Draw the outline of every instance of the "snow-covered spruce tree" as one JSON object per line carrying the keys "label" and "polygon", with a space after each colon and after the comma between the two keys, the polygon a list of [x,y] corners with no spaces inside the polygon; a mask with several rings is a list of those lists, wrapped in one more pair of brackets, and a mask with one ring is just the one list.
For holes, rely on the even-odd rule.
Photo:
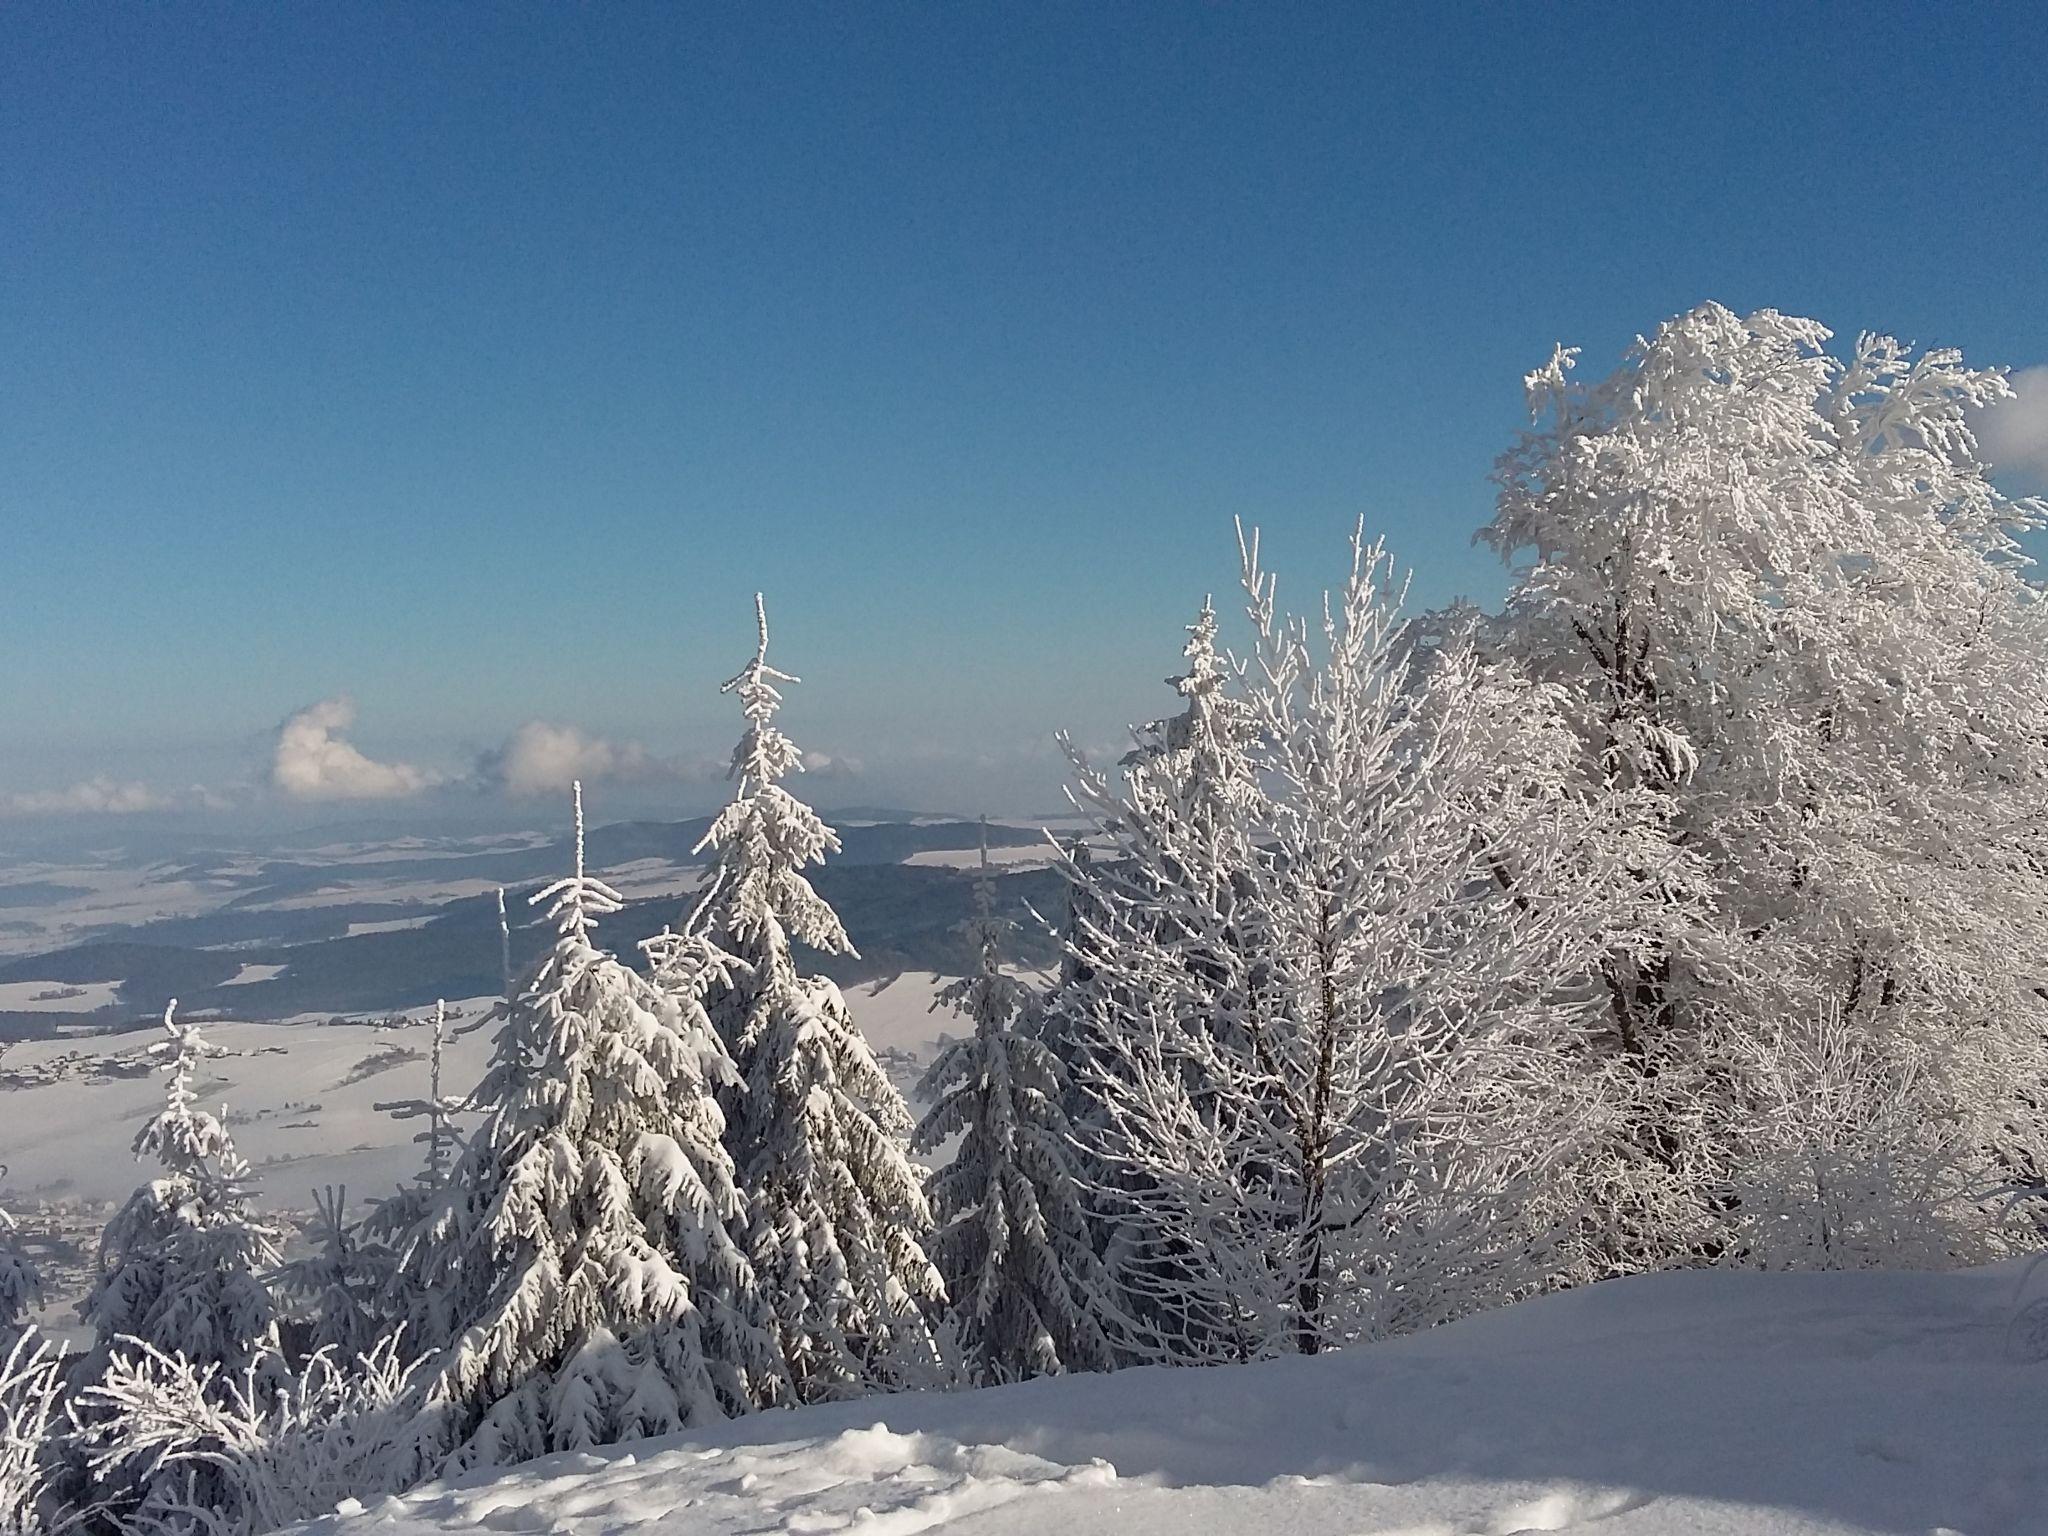
{"label": "snow-covered spruce tree", "polygon": [[134,1142],[135,1154],[158,1159],[160,1174],[138,1188],[101,1234],[96,1282],[80,1304],[80,1317],[96,1331],[96,1345],[82,1357],[76,1380],[96,1379],[120,1338],[133,1338],[201,1365],[216,1363],[233,1373],[276,1351],[276,1310],[263,1280],[279,1257],[277,1232],[250,1208],[251,1169],[236,1150],[223,1120],[197,1107],[194,1080],[204,1061],[223,1053],[205,1040],[198,1024],[177,1022],[173,999],[163,1015],[164,1037],[148,1048],[166,1078],[165,1108],[143,1125]]}
{"label": "snow-covered spruce tree", "polygon": [[526,979],[500,1030],[491,1065],[473,1100],[484,1116],[449,1179],[479,1214],[444,1228],[461,1247],[438,1253],[432,1230],[407,1256],[411,1273],[428,1285],[447,1275],[466,1296],[483,1286],[482,1303],[435,1361],[426,1392],[429,1443],[449,1448],[454,1466],[492,1465],[665,1432],[734,1414],[779,1391],[780,1365],[754,1296],[748,1263],[731,1230],[743,1219],[713,1091],[732,1076],[717,1036],[654,984],[595,946],[594,919],[619,909],[619,897],[584,869],[581,788],[576,786],[575,874],[535,894],[557,925],[556,943]]}
{"label": "snow-covered spruce tree", "polygon": [[[110,1220],[101,1237],[94,1285],[79,1307],[80,1318],[94,1330],[94,1341],[69,1372],[80,1433],[91,1429],[97,1414],[87,1393],[138,1350],[153,1349],[266,1392],[287,1376],[279,1348],[277,1308],[265,1281],[280,1257],[278,1234],[250,1208],[251,1171],[234,1146],[223,1120],[197,1107],[194,1079],[205,1060],[223,1054],[205,1040],[198,1024],[176,1022],[174,999],[163,1015],[164,1037],[150,1047],[166,1078],[166,1107],[143,1126],[134,1141],[136,1156],[154,1155],[161,1168]],[[161,1464],[148,1448],[99,1442],[91,1488],[76,1490],[100,1518],[139,1530],[161,1525],[170,1506],[206,1492],[204,1484]]]}
{"label": "snow-covered spruce tree", "polygon": [[1738,1064],[1716,1060],[1704,1043],[1716,1029],[1776,1028],[1835,1015],[1868,1039],[1855,1060],[1891,1077],[1874,1052],[1898,1043],[1923,1117],[1957,1124],[1980,1181],[2040,1182],[2044,1171],[2044,1008],[2037,988],[2048,898],[2042,805],[2048,777],[2048,698],[2037,684],[2048,652],[2048,607],[2024,577],[2015,534],[2042,521],[2043,507],[2002,498],[1978,461],[1967,412],[2005,392],[2003,381],[1942,350],[1914,358],[1889,338],[1863,336],[1845,361],[1826,352],[1824,327],[1767,310],[1743,319],[1711,303],[1662,326],[1610,380],[1589,389],[1573,384],[1566,350],[1528,380],[1538,427],[1501,461],[1499,514],[1484,536],[1508,558],[1525,558],[1499,630],[1502,645],[1560,691],[1582,749],[1581,777],[1647,792],[1638,830],[1666,842],[1688,874],[1646,924],[1657,942],[1604,967],[1610,1002],[1606,1050],[1636,1098],[1594,1199],[1641,1209],[1647,1222],[1611,1255],[1611,1268],[1742,1255],[1736,1185],[1758,1199],[1731,1130],[1745,1097]]}
{"label": "snow-covered spruce tree", "polygon": [[796,679],[767,665],[766,611],[756,596],[758,647],[748,665],[723,688],[738,695],[748,725],[732,759],[737,791],[699,844],[714,851],[707,889],[686,927],[739,961],[707,996],[709,1010],[737,1065],[742,1085],[727,1093],[728,1143],[750,1205],[747,1250],[774,1313],[777,1333],[798,1400],[814,1402],[942,1382],[948,1370],[935,1330],[944,1288],[923,1247],[932,1227],[919,1172],[906,1153],[911,1118],[831,981],[799,971],[792,941],[829,953],[854,953],[838,918],[805,878],[804,868],[838,847],[836,835],[780,782],[802,766],[798,750],[773,722],[781,700],[776,685]]}
{"label": "snow-covered spruce tree", "polygon": [[1114,1364],[1112,1349],[1096,1315],[1111,1302],[1111,1286],[1091,1243],[1072,1164],[1073,1134],[1062,1109],[1063,1075],[1050,1049],[1026,1029],[1029,989],[1002,968],[1002,926],[994,916],[984,828],[972,934],[978,953],[977,972],[942,989],[935,1005],[952,1007],[972,1022],[974,1033],[942,1050],[924,1077],[921,1092],[933,1105],[914,1132],[913,1147],[928,1152],[956,1134],[962,1138],[953,1158],[930,1180],[930,1199],[939,1228],[928,1246],[946,1284],[952,1322],[972,1381],[986,1385],[1081,1370],[1107,1370]]}
{"label": "snow-covered spruce tree", "polygon": [[1249,771],[1218,817],[1189,817],[1140,762],[1120,789],[1078,762],[1076,792],[1115,854],[1068,876],[1093,882],[1081,958],[1125,1004],[1093,1043],[1094,1088],[1108,1110],[1096,1155],[1128,1172],[1118,1187],[1137,1228],[1118,1282],[1144,1305],[1129,1350],[1167,1361],[1295,1352],[1426,1325],[1546,1282],[1550,1265],[1524,1218],[1585,1105],[1566,1072],[1614,881],[1592,803],[1564,796],[1558,778],[1574,743],[1536,710],[1501,710],[1503,687],[1463,642],[1419,650],[1400,619],[1384,551],[1354,538],[1351,574],[1312,647],[1309,625],[1280,615],[1254,539],[1244,546],[1244,578],[1256,645],[1243,681]]}

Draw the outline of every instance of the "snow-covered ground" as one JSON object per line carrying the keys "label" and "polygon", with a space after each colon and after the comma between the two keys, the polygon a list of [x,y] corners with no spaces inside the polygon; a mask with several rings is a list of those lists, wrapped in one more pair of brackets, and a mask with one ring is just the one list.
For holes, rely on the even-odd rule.
{"label": "snow-covered ground", "polygon": [[112,1005],[122,982],[115,980],[66,985],[57,981],[27,981],[0,983],[0,1010],[12,1011],[77,1013]]}
{"label": "snow-covered ground", "polygon": [[[209,1063],[198,1089],[208,1107],[224,1107],[238,1147],[257,1169],[260,1201],[274,1208],[308,1209],[314,1188],[345,1183],[356,1199],[382,1193],[414,1174],[418,1155],[409,1142],[415,1128],[375,1109],[376,1102],[426,1096],[426,1029],[385,1029],[368,1022],[314,1025],[222,1021],[206,1024],[207,1039],[231,1053]],[[5,1165],[5,1201],[20,1205],[36,1200],[122,1201],[145,1175],[129,1145],[138,1126],[161,1106],[164,1089],[143,1054],[160,1032],[138,1031],[111,1036],[21,1043],[8,1048],[3,1064],[14,1077],[0,1122],[0,1165]],[[478,1079],[489,1052],[489,1032],[480,1030],[451,1039],[445,1071],[452,1082],[466,1087]],[[455,1004],[460,1027],[479,1018],[494,999],[477,999]]]}
{"label": "snow-covered ground", "polygon": [[[991,848],[986,852],[990,866],[1006,868],[1028,868],[1049,865],[1054,861],[1054,853],[1049,844],[1026,844]],[[979,866],[981,851],[970,849],[931,849],[911,853],[902,861],[909,866],[972,869]]]}
{"label": "snow-covered ground", "polygon": [[255,984],[275,979],[284,974],[288,968],[286,964],[252,963],[241,963],[236,974],[220,984],[224,986],[237,986]]}
{"label": "snow-covered ground", "polygon": [[435,914],[381,921],[350,922],[344,931],[347,937],[358,937],[364,935],[407,931],[422,927],[434,920]]}
{"label": "snow-covered ground", "polygon": [[324,1518],[301,1528],[341,1536],[412,1536],[474,1528],[597,1536],[636,1531],[718,1536],[773,1532],[988,1536],[1507,1536],[1513,1532],[1582,1531],[1605,1536],[1817,1536],[1821,1533],[2018,1536],[2048,1531],[2048,1365],[2016,1353],[2011,1325],[2021,1271],[2010,1266],[1962,1274],[1672,1274],[1621,1281],[1528,1303],[1415,1338],[1324,1357],[1200,1371],[1146,1370],[950,1395],[907,1396],[753,1417],[711,1430],[592,1455],[557,1457]]}
{"label": "snow-covered ground", "polygon": [[[282,1023],[208,1022],[207,1039],[231,1053],[210,1063],[199,1094],[210,1107],[225,1105],[236,1144],[258,1171],[260,1202],[277,1209],[307,1210],[314,1188],[344,1183],[356,1200],[383,1193],[415,1173],[419,1152],[410,1142],[416,1126],[376,1110],[377,1103],[426,1095],[426,1028],[385,1028],[381,1022],[292,1020]],[[144,1175],[129,1147],[135,1130],[161,1103],[164,1088],[143,1057],[159,1032],[145,1030],[111,1036],[23,1042],[8,1048],[3,1064],[11,1079],[0,1118],[0,1209],[46,1200],[120,1201]],[[906,1093],[929,1060],[941,1033],[965,1033],[966,1023],[948,1011],[929,1011],[942,979],[913,972],[890,984],[849,989],[854,1014]],[[495,999],[454,1000],[444,1073],[448,1091],[464,1091],[479,1079],[491,1049],[491,1028],[473,1028]]]}

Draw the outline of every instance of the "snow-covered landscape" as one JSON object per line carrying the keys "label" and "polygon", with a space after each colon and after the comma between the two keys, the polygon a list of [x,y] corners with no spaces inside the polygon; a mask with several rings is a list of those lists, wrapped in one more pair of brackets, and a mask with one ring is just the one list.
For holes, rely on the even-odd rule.
{"label": "snow-covered landscape", "polygon": [[1513,7],[774,0],[732,6],[13,4],[0,17],[0,1536],[1045,1536],[2048,1536],[2048,195],[2048,30],[2027,7]]}
{"label": "snow-covered landscape", "polygon": [[[254,863],[209,851],[172,884],[217,889],[170,928],[88,924],[83,943],[16,959],[0,1308],[17,1342],[0,1382],[0,1514],[16,1530],[253,1534],[310,1517],[324,1530],[1263,1531],[1501,1536],[1536,1529],[2004,1532],[2043,1528],[2048,1294],[2030,1294],[2048,1223],[2048,949],[2009,941],[2048,909],[2042,792],[2048,781],[2047,612],[2012,539],[2048,512],[1989,483],[1963,413],[2005,379],[1867,335],[1843,363],[1814,323],[1706,305],[1668,322],[1604,384],[1576,385],[1564,350],[1527,382],[1538,425],[1506,458],[1493,542],[1535,552],[1500,613],[1410,613],[1389,551],[1354,531],[1344,582],[1305,611],[1284,606],[1257,529],[1238,529],[1243,648],[1228,648],[1213,600],[1186,627],[1173,713],[1137,729],[1112,770],[1065,737],[1073,815],[1060,830],[901,816],[831,825],[803,798],[766,598],[755,595],[752,655],[723,687],[741,717],[725,807],[700,824],[592,824],[573,780],[566,835],[434,848],[358,845]],[[263,1000],[337,973],[354,990],[442,994],[423,1009],[260,1016]],[[14,875],[76,921],[125,887],[78,867]],[[237,944],[219,928],[331,908],[340,920]],[[366,893],[426,910],[367,917]]]}

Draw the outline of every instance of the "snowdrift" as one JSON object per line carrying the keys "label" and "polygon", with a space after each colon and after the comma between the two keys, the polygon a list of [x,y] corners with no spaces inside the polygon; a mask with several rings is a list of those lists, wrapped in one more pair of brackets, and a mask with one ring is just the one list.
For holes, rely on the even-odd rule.
{"label": "snowdrift", "polygon": [[2031,1358],[2013,1321],[2019,1304],[2048,1290],[2048,1267],[2030,1285],[2022,1265],[1951,1274],[1659,1274],[1538,1300],[1421,1336],[1326,1357],[1202,1371],[1143,1370],[947,1395],[912,1395],[751,1417],[710,1431],[537,1462],[324,1518],[299,1529],[346,1536],[488,1529],[590,1535],[636,1531],[731,1536],[744,1532],[1112,1536],[1499,1536],[1514,1532],[1588,1530],[1602,1535],[2048,1532],[2048,1365]]}

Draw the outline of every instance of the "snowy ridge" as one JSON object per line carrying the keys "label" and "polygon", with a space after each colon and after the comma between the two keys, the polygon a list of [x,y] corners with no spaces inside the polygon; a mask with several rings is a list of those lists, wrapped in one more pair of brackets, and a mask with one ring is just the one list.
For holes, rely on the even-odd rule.
{"label": "snowy ridge", "polygon": [[773,1413],[602,1454],[552,1457],[485,1479],[438,1485],[299,1528],[340,1536],[419,1536],[448,1529],[545,1530],[576,1536],[637,1532],[724,1536],[768,1532],[1102,1536],[1509,1536],[1509,1532],[1586,1530],[1604,1536],[1705,1536],[1709,1533],[2032,1533],[2048,1529],[2048,1454],[2037,1431],[2048,1415],[2048,1367],[2014,1349],[2015,1302],[2031,1292],[2023,1264],[1952,1274],[1670,1274],[1625,1280],[1523,1304],[1393,1343],[1241,1367],[1053,1378],[974,1392],[910,1395]]}

